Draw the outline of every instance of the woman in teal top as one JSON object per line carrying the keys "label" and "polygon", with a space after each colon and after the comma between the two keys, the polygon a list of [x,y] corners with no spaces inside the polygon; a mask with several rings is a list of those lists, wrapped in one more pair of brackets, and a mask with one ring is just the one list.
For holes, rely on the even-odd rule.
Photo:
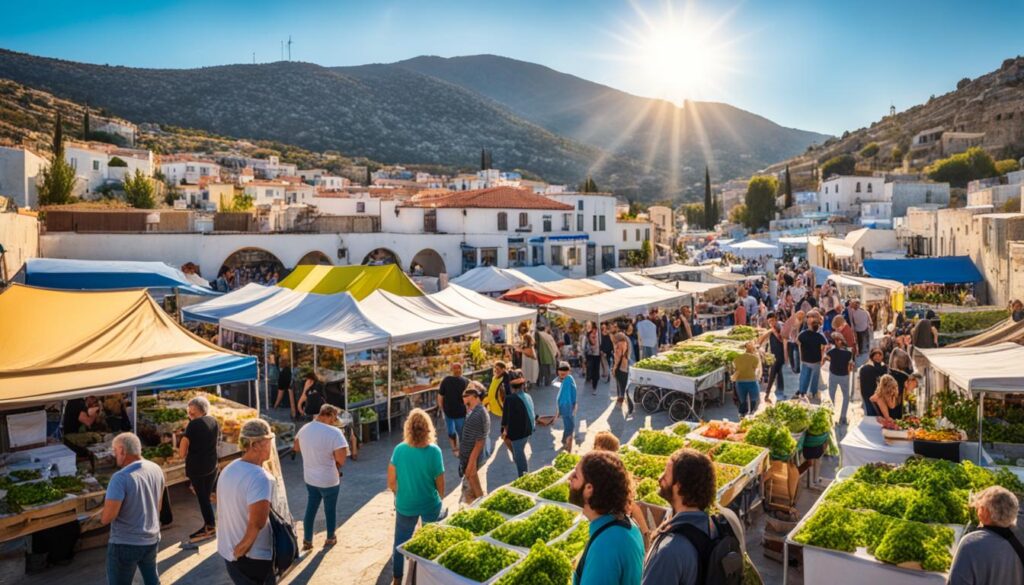
{"label": "woman in teal top", "polygon": [[388,488],[395,493],[396,519],[394,544],[396,548],[393,559],[394,585],[400,584],[404,573],[404,560],[397,547],[411,538],[420,520],[426,523],[436,521],[440,515],[442,506],[441,499],[445,490],[443,457],[442,452],[436,444],[436,433],[432,421],[425,411],[417,408],[410,412],[404,426],[404,441],[395,447],[388,469]]}

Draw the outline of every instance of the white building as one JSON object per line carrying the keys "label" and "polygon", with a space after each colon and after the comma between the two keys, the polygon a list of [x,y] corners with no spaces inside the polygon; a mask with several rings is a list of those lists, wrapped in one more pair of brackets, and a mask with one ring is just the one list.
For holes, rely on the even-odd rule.
{"label": "white building", "polygon": [[0,195],[12,198],[18,207],[38,208],[38,183],[42,178],[42,171],[49,166],[49,162],[43,157],[28,149],[21,147],[8,147],[0,146]]}
{"label": "white building", "polygon": [[255,205],[269,205],[275,202],[282,203],[286,202],[286,190],[290,185],[285,182],[273,181],[253,180],[246,183],[243,188],[244,194],[252,198]]}
{"label": "white building", "polygon": [[88,198],[105,184],[122,182],[126,176],[133,175],[137,169],[147,176],[153,176],[155,168],[153,152],[147,150],[123,148],[104,143],[94,142],[66,142],[64,149],[65,159],[76,172],[76,195]]}
{"label": "white building", "polygon": [[970,182],[968,186],[967,205],[974,206],[991,205],[999,211],[1011,198],[1022,198],[1022,188],[1024,188],[1024,171],[1015,171],[1006,174],[1006,184],[1000,184],[998,177]]}
{"label": "white building", "polygon": [[90,126],[90,132],[100,132],[110,134],[121,138],[127,146],[134,147],[137,133],[137,129],[136,125],[122,120],[110,119],[96,119],[91,121]]}
{"label": "white building", "polygon": [[269,180],[274,179],[280,176],[297,176],[298,171],[297,165],[288,163],[281,163],[278,156],[271,156],[266,159],[250,159],[250,164],[258,177]]}
{"label": "white building", "polygon": [[160,170],[169,185],[179,185],[183,183],[197,184],[202,180],[212,180],[216,181],[220,179],[220,165],[214,162],[191,158],[180,158],[170,157],[160,161]]}
{"label": "white building", "polygon": [[306,205],[311,204],[317,193],[317,188],[311,185],[304,183],[289,183],[285,189],[285,199],[288,204],[301,204]]}
{"label": "white building", "polygon": [[381,213],[381,206],[382,198],[374,197],[367,193],[350,194],[320,193],[315,195],[308,204],[316,207],[318,212],[323,215],[346,216],[358,216],[365,215],[378,217]]}
{"label": "white building", "polygon": [[891,203],[891,217],[902,217],[906,215],[908,208],[923,205],[937,204],[943,206],[948,205],[950,197],[950,187],[948,183],[943,183],[916,181],[896,181],[884,184],[884,200]]}
{"label": "white building", "polygon": [[818,196],[818,211],[823,213],[853,215],[859,212],[860,203],[866,201],[879,201],[884,199],[884,177],[843,176],[835,175],[823,181],[820,186]]}

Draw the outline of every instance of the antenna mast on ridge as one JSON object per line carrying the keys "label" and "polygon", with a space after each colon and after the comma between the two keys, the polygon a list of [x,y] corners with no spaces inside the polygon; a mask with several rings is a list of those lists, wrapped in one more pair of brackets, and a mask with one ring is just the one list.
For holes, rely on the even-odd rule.
{"label": "antenna mast on ridge", "polygon": [[287,43],[287,49],[288,61],[292,61],[291,54],[291,48],[292,44],[293,44],[291,35],[290,34]]}

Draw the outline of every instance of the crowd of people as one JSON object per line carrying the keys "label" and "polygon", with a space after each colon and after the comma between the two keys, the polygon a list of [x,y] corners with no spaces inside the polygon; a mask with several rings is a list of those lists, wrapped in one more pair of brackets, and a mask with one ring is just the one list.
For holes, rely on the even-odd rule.
{"label": "crowd of people", "polygon": [[275,285],[280,281],[282,268],[279,264],[269,263],[260,263],[258,264],[248,264],[236,266],[222,266],[212,284],[213,289],[219,292],[230,292],[251,283],[269,286]]}

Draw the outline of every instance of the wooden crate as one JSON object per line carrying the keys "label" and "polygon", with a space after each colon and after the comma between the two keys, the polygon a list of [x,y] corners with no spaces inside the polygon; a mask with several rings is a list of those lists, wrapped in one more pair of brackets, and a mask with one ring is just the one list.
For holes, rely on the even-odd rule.
{"label": "wooden crate", "polygon": [[77,520],[79,515],[84,513],[84,499],[77,497],[64,499],[49,505],[34,508],[0,519],[0,543],[19,538],[43,530]]}

